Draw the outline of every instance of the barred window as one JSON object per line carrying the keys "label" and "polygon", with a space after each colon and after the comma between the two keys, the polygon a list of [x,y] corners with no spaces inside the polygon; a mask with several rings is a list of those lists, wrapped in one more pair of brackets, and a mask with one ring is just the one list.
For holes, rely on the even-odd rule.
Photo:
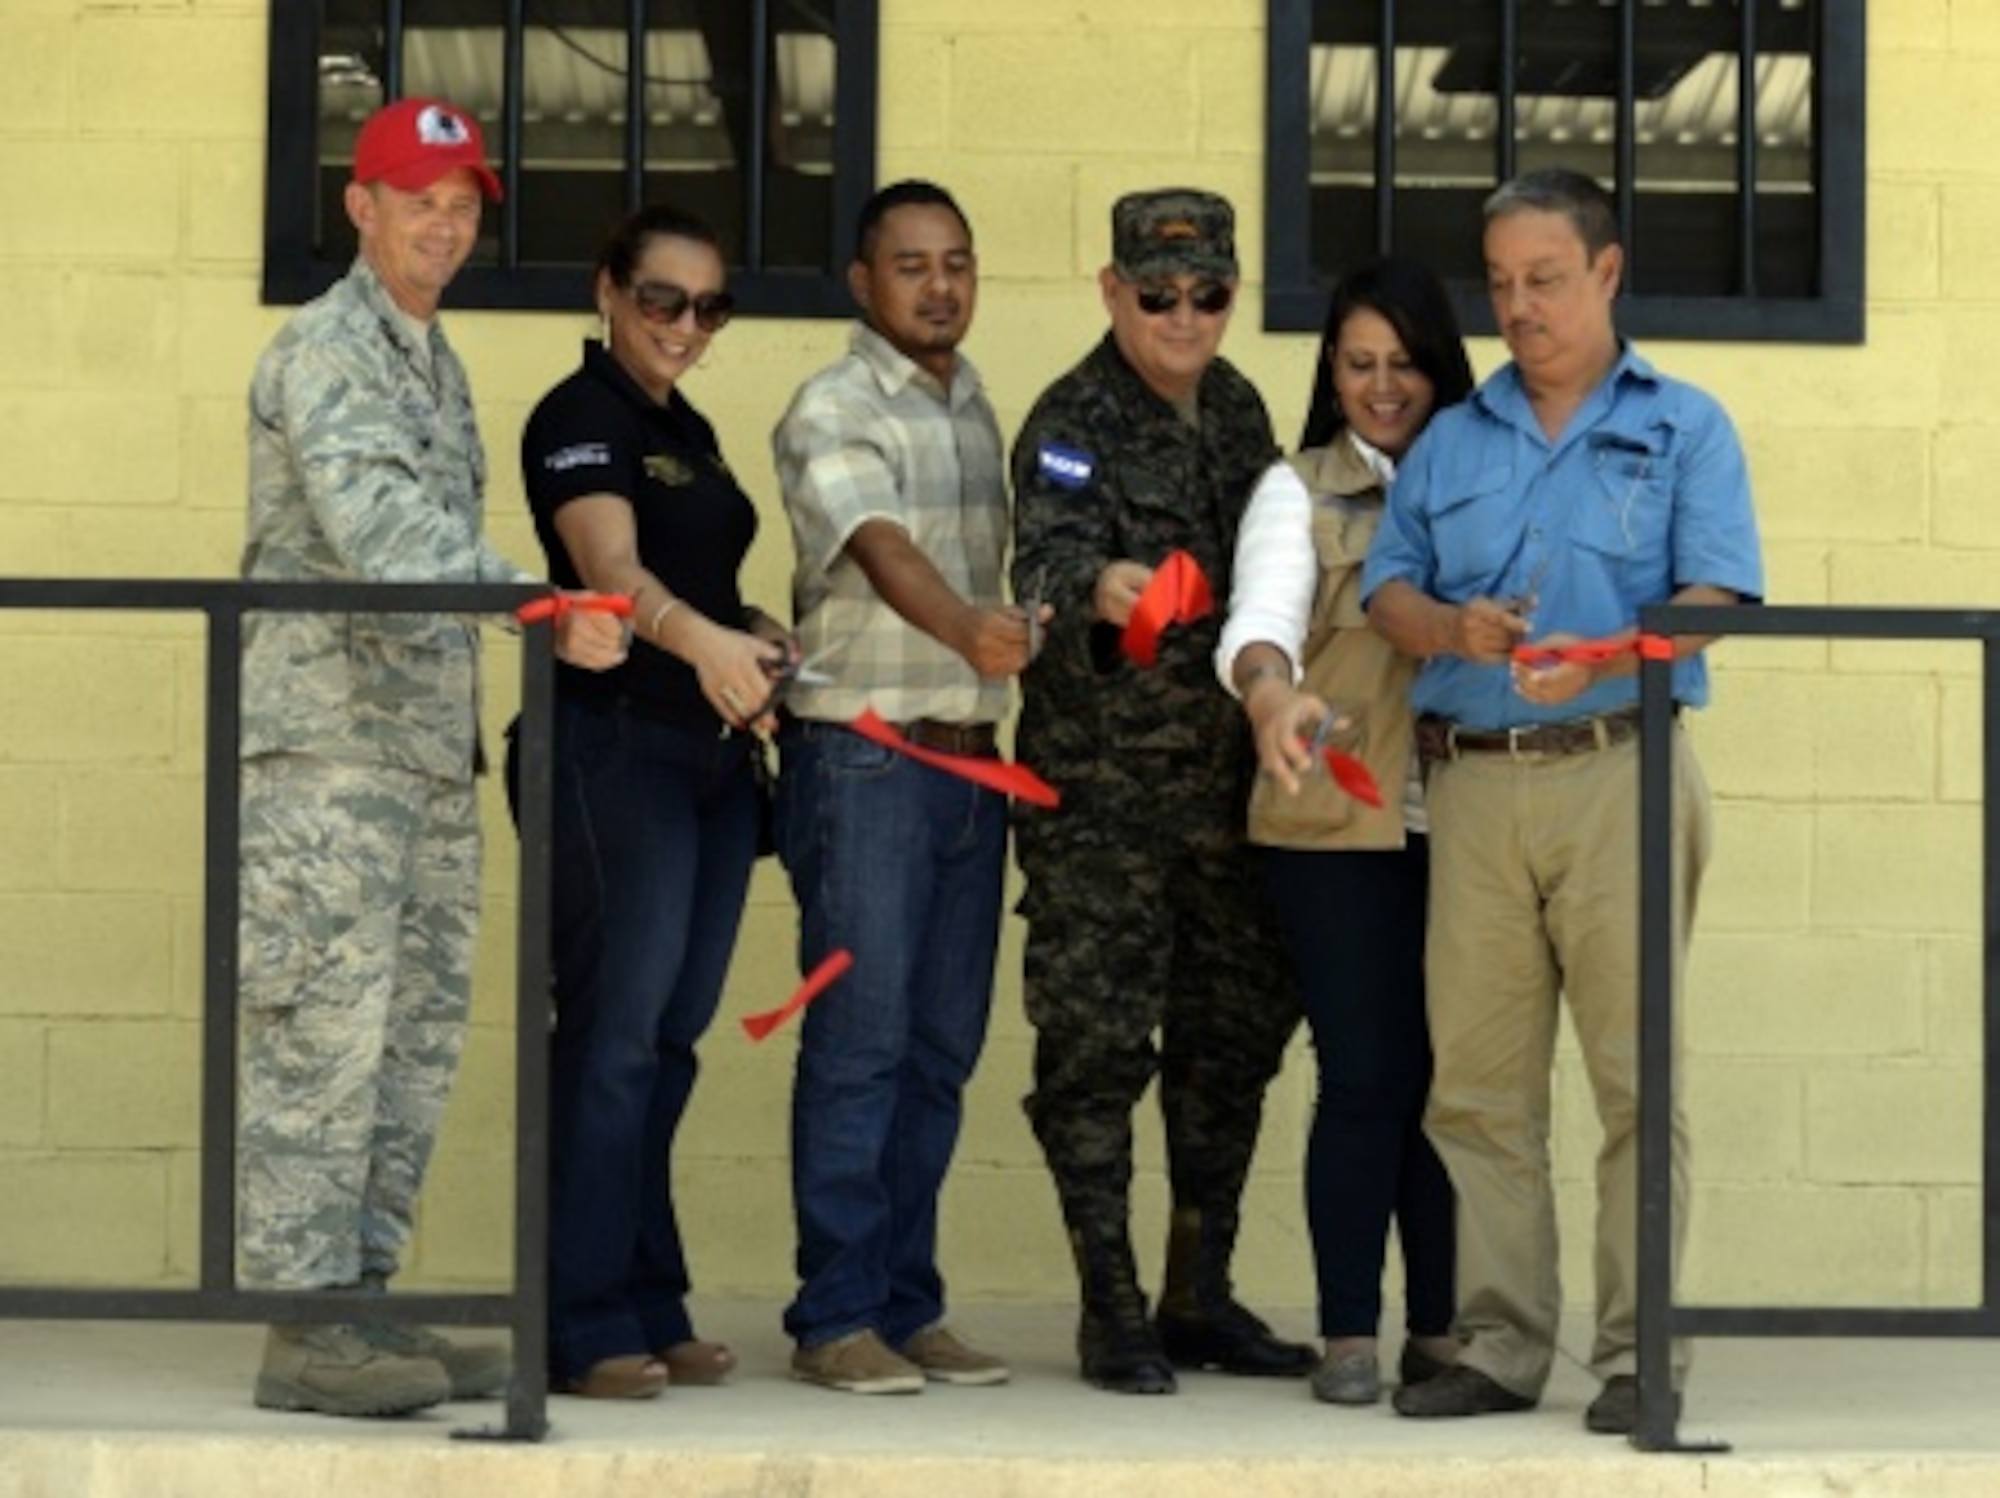
{"label": "barred window", "polygon": [[264,300],[292,304],[317,294],[347,269],[356,241],[341,204],[359,125],[381,103],[410,95],[443,97],[477,117],[507,197],[486,215],[479,243],[450,293],[455,306],[573,309],[605,233],[641,203],[667,199],[713,221],[721,234],[739,304],[747,312],[794,316],[850,316],[844,273],[851,224],[874,184],[877,0],[317,0],[272,0]]}
{"label": "barred window", "polygon": [[1469,331],[1492,332],[1481,263],[1481,201],[1497,184],[1525,171],[1562,164],[1592,174],[1616,193],[1628,251],[1620,327],[1636,336],[1858,343],[1864,332],[1864,0],[1270,0],[1266,323],[1273,331],[1318,329],[1327,287],[1346,270],[1378,254],[1397,253],[1426,262],[1450,283]]}

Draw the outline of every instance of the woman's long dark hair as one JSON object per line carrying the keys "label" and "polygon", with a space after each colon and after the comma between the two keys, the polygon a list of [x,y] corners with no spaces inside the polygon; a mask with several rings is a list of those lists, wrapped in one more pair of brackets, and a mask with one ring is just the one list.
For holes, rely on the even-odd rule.
{"label": "woman's long dark hair", "polygon": [[1387,258],[1346,275],[1334,289],[1319,348],[1311,403],[1300,441],[1301,450],[1325,446],[1347,424],[1334,388],[1332,360],[1342,325],[1355,310],[1365,308],[1382,316],[1393,327],[1414,365],[1434,384],[1436,410],[1459,402],[1473,389],[1474,381],[1458,323],[1446,291],[1431,270],[1410,260]]}

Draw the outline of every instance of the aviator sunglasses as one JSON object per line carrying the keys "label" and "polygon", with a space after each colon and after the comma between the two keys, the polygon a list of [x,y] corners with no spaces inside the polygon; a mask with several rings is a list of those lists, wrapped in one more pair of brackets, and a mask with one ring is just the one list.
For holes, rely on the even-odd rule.
{"label": "aviator sunglasses", "polygon": [[1172,313],[1180,304],[1184,296],[1195,313],[1210,316],[1218,315],[1227,310],[1232,303],[1234,288],[1227,283],[1205,280],[1198,282],[1185,291],[1171,284],[1145,284],[1133,283],[1136,303],[1143,313],[1150,316],[1162,316]]}
{"label": "aviator sunglasses", "polygon": [[630,291],[644,321],[661,325],[670,325],[678,321],[691,306],[696,324],[701,329],[711,333],[719,330],[728,323],[733,313],[734,297],[721,291],[692,294],[675,283],[649,281],[632,284]]}

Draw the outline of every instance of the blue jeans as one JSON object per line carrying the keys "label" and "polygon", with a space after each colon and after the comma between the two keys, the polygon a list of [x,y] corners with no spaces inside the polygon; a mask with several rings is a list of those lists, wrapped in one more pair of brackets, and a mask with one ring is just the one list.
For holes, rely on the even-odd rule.
{"label": "blue jeans", "polygon": [[694,1047],[715,1014],[738,929],[756,844],[758,813],[746,742],[667,727],[624,710],[559,700],[555,760],[553,943],[557,1024],[552,1044],[551,1116],[550,1372],[557,1380],[578,1377],[603,1358],[659,1351],[693,1335],[685,1304],[689,1278],[672,1198],[669,1155],[699,1069]]}
{"label": "blue jeans", "polygon": [[805,1013],[792,1106],[792,1155],[800,1290],[785,1315],[785,1328],[800,1345],[813,1346],[868,1328],[896,1347],[943,1315],[944,1286],[936,1265],[937,1199],[960,1131],[962,1091],[984,1045],[1001,911],[1007,811],[1005,799],[830,724],[791,722],[783,730],[777,837],[802,912],[800,966],[807,972],[833,950],[849,950],[854,967]]}

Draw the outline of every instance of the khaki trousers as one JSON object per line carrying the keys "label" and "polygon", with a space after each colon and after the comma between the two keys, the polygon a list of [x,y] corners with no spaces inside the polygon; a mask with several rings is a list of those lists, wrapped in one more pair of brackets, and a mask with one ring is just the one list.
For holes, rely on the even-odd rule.
{"label": "khaki trousers", "polygon": [[[1600,1379],[1636,1370],[1638,1160],[1638,748],[1636,739],[1607,749],[1560,757],[1514,759],[1500,752],[1432,764],[1427,786],[1432,848],[1431,916],[1425,968],[1436,1073],[1424,1121],[1459,1195],[1458,1284],[1460,1328],[1471,1340],[1463,1360],[1514,1392],[1538,1398],[1550,1372],[1562,1301],[1556,1216],[1549,1155],[1551,1076],[1560,998],[1567,998],[1603,1132],[1596,1166],[1595,1331],[1589,1366]],[[1674,731],[1675,1049],[1679,1076],[1681,973],[1700,880],[1711,842],[1710,796],[1691,749],[1678,725]],[[1687,1222],[1687,1127],[1677,1095],[1673,1121],[1673,1252],[1678,1265]],[[1685,1348],[1675,1346],[1676,1381],[1686,1365]]]}

